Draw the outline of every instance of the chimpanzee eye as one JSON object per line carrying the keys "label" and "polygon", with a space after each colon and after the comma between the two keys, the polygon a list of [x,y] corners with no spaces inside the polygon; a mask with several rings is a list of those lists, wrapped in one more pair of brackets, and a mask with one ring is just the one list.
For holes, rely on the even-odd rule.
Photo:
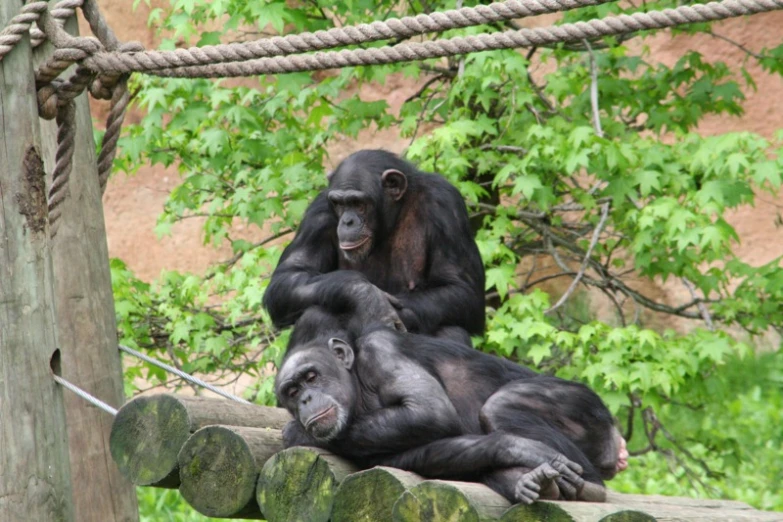
{"label": "chimpanzee eye", "polygon": [[367,204],[364,202],[358,202],[356,205],[356,209],[358,213],[363,214],[366,212],[367,208]]}
{"label": "chimpanzee eye", "polygon": [[292,399],[296,398],[299,392],[299,390],[296,386],[293,386],[289,387],[286,393],[287,393],[288,397]]}
{"label": "chimpanzee eye", "polygon": [[315,371],[311,371],[306,374],[305,379],[307,383],[312,383],[316,380],[317,376],[317,374]]}

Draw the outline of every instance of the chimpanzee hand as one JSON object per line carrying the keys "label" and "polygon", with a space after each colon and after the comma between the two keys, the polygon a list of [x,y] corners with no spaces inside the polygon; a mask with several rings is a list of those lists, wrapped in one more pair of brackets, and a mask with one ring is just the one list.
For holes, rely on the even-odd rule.
{"label": "chimpanzee hand", "polygon": [[520,437],[516,437],[509,449],[514,460],[514,465],[532,468],[537,468],[546,463],[560,474],[555,480],[564,498],[571,500],[576,499],[577,494],[583,487],[585,481],[581,477],[583,470],[580,465],[570,460],[554,449],[540,442]]}
{"label": "chimpanzee hand", "polygon": [[553,487],[550,482],[560,477],[560,473],[549,464],[545,463],[530,471],[524,474],[517,482],[514,493],[514,501],[518,503],[531,504],[538,499],[541,494],[542,488]]}

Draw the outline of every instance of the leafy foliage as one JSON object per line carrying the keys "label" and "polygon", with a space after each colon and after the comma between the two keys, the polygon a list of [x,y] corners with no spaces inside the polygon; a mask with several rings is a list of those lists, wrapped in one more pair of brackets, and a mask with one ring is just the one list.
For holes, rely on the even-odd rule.
{"label": "leafy foliage", "polygon": [[[328,147],[339,140],[356,138],[362,129],[394,127],[411,142],[406,155],[425,169],[441,172],[459,188],[469,204],[487,274],[489,326],[478,347],[564,377],[582,379],[600,392],[627,431],[631,450],[642,454],[616,483],[628,490],[737,497],[765,508],[783,509],[783,494],[774,490],[774,470],[780,471],[780,435],[773,430],[780,411],[780,357],[773,353],[758,363],[753,346],[758,336],[783,328],[783,272],[778,259],[756,268],[736,256],[737,233],[726,218],[728,211],[753,203],[758,192],[780,190],[783,165],[780,144],[746,132],[702,137],[695,130],[705,115],[741,115],[744,98],[739,80],[754,88],[753,78],[743,65],[738,71],[686,48],[672,67],[651,61],[647,49],[616,38],[570,46],[481,53],[449,60],[267,77],[241,82],[135,78],[136,104],[146,112],[141,122],[126,129],[116,167],[130,173],[143,162],[177,166],[183,181],[171,194],[157,225],[159,234],[170,233],[172,224],[195,215],[204,217],[204,243],[231,245],[234,256],[201,274],[166,273],[154,283],[139,281],[120,260],[113,261],[112,272],[122,341],[174,361],[185,370],[225,379],[246,372],[259,378],[247,395],[260,403],[273,402],[269,370],[279,359],[288,334],[274,331],[260,305],[269,274],[311,199],[324,185]],[[164,48],[251,39],[277,33],[307,31],[453,7],[443,2],[310,1],[295,6],[282,0],[171,0],[171,8],[154,10],[149,20],[165,32]],[[395,114],[385,101],[367,101],[357,94],[361,85],[383,81],[392,74],[410,76],[422,86]],[[573,22],[637,9],[608,4],[565,13],[562,21]],[[770,73],[782,75],[783,45],[748,55]],[[128,376],[164,381],[168,377],[145,365],[129,369]],[[672,305],[656,290],[661,282],[687,296]],[[260,230],[260,241],[241,237],[237,223]],[[500,26],[450,31],[443,36],[508,29]],[[677,29],[715,35],[709,23]],[[767,383],[755,378],[754,371],[772,368],[766,375]],[[775,464],[763,469],[752,464],[763,459]],[[675,7],[675,1],[663,0],[655,8]]]}

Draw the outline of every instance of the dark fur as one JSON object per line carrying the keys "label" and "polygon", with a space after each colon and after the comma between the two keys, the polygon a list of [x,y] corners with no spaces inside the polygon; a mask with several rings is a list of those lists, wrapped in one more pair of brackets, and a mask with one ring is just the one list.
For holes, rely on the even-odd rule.
{"label": "dark fur", "polygon": [[[484,271],[478,250],[470,231],[466,206],[459,192],[443,176],[422,172],[390,152],[369,150],[355,153],[342,162],[330,177],[330,186],[316,197],[308,209],[293,241],[284,251],[264,296],[264,305],[278,328],[293,324],[308,307],[316,303],[311,292],[303,289],[335,284],[331,276],[336,270],[357,270],[379,288],[398,299],[400,317],[409,331],[462,339],[468,338],[453,330],[462,328],[473,334],[483,334],[485,324]],[[355,237],[361,237],[362,213],[349,206],[352,219],[340,221],[328,195],[357,191],[369,197],[371,205],[363,223],[372,229],[372,248],[366,258],[351,260],[342,254],[337,235],[338,225]],[[408,187],[397,201],[393,198],[381,178],[382,173],[391,169],[403,173]],[[337,303],[319,303],[332,310]]]}
{"label": "dark fur", "polygon": [[[328,441],[314,439],[297,419],[285,428],[285,445],[320,445],[365,466],[388,465],[414,471],[428,477],[483,481],[514,501],[521,501],[511,480],[520,481],[541,464],[555,465],[564,476],[558,478],[562,493],[571,488],[574,496],[583,484],[582,479],[598,485],[614,474],[619,449],[611,416],[598,396],[581,384],[539,375],[527,368],[449,340],[413,334],[402,334],[384,326],[346,327],[343,319],[313,307],[298,321],[276,388],[280,403],[301,421],[298,403],[286,395],[280,379],[287,379],[303,361],[327,368],[334,365],[334,357],[327,347],[330,338],[341,338],[352,347],[355,360],[341,375],[342,387],[349,387],[353,402],[340,404],[346,420],[338,434]],[[313,398],[329,395],[325,387],[335,383],[325,379],[314,387],[300,383]],[[519,473],[495,473],[506,468],[519,468]],[[581,467],[582,478],[568,472]]]}

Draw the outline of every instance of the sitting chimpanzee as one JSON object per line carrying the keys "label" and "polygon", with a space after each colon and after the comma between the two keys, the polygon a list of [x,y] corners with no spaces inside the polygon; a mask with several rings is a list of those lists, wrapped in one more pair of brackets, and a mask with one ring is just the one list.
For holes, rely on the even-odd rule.
{"label": "sitting chimpanzee", "polygon": [[386,465],[417,472],[426,477],[482,481],[513,502],[531,502],[540,497],[602,501],[605,496],[602,480],[627,467],[625,442],[613,425],[611,415],[597,395],[581,384],[536,374],[531,370],[450,340],[395,331],[386,325],[367,321],[364,328],[356,329],[357,321],[346,327],[345,317],[337,317],[320,307],[311,307],[296,324],[290,346],[276,380],[277,401],[296,418],[284,429],[284,445],[321,446],[364,466]]}
{"label": "sitting chimpanzee", "polygon": [[[313,304],[314,288],[336,284],[330,276],[336,271],[348,269],[360,272],[379,288],[388,293],[408,331],[453,338],[470,344],[469,334],[483,334],[485,321],[484,274],[483,264],[470,230],[466,206],[459,192],[443,176],[422,172],[388,151],[364,150],[353,154],[343,161],[329,177],[329,187],[318,195],[308,209],[293,241],[284,251],[264,295],[264,303],[274,323],[281,328],[293,324],[304,311]],[[325,305],[330,310],[334,303]]]}

